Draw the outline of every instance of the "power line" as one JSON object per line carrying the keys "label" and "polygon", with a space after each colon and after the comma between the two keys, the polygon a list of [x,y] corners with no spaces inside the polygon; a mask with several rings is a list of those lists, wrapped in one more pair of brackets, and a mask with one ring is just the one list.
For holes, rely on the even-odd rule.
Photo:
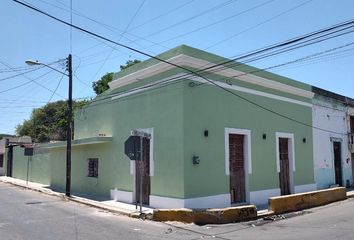
{"label": "power line", "polygon": [[247,9],[240,12],[238,12],[232,15],[218,20],[209,24],[207,24],[192,30],[178,35],[164,40],[158,43],[163,43],[180,38],[190,34],[195,33],[206,28],[213,26],[231,19],[239,16],[257,9],[266,5],[270,3],[276,1],[274,0],[269,0],[262,3]]}
{"label": "power line", "polygon": [[[43,68],[43,66],[40,66],[40,67],[32,69],[28,71],[13,75],[3,78],[0,79],[0,81],[3,81],[11,79],[22,75],[25,74],[36,71],[41,68]],[[2,62],[0,62],[1,63],[4,65],[6,65]]]}
{"label": "power line", "polygon": [[[142,0],[141,4],[139,6],[135,12],[126,26],[123,32],[120,36],[117,42],[120,42],[122,38],[127,31],[134,20],[138,14],[145,3],[146,0]],[[114,50],[114,48],[112,48],[110,52],[106,57],[103,62],[100,66],[96,72],[93,76],[91,80],[92,81],[94,81],[96,76],[100,72],[107,61],[109,57],[110,57]]]}
{"label": "power line", "polygon": [[42,75],[36,78],[31,80],[15,86],[5,90],[0,91],[0,93],[2,93],[10,91],[24,86],[29,84],[42,77],[43,77],[48,74],[52,72],[53,71],[55,70],[51,70]]}
{"label": "power line", "polygon": [[156,35],[160,33],[175,27],[189,21],[207,14],[218,9],[226,6],[229,5],[234,2],[239,1],[237,0],[230,0],[225,2],[224,2],[201,12],[197,14],[182,20],[176,23],[172,24],[157,31],[149,34],[144,37],[149,37]]}
{"label": "power line", "polygon": [[48,101],[46,102],[49,103],[50,102],[56,93],[61,83],[64,76],[64,74],[63,74],[60,79],[56,87],[50,97]]}
{"label": "power line", "polygon": [[159,15],[148,20],[143,23],[138,25],[131,28],[131,30],[134,30],[139,28],[153,21],[162,17],[170,14],[190,4],[196,0],[192,0],[190,1],[189,1],[169,10]]}
{"label": "power line", "polygon": [[[36,79],[33,79],[27,76],[26,74],[32,71],[28,71],[28,72],[21,73],[17,75],[12,76],[11,78],[16,77],[21,75],[28,79],[29,80],[33,82],[41,87],[46,90],[53,93],[54,94],[54,91],[50,89],[44,85],[36,81]],[[1,64],[9,68],[10,69],[12,69],[12,67],[8,64],[2,61],[0,61]],[[45,66],[40,66],[35,68],[32,70],[34,71],[38,70],[44,67]],[[56,93],[55,94],[58,96],[62,98],[66,98],[61,95]],[[46,65],[50,65],[58,62],[59,61],[56,61],[54,62]],[[6,80],[8,79],[4,79],[2,80]],[[1,79],[0,81],[2,81]]]}
{"label": "power line", "polygon": [[[263,106],[240,95],[233,92],[232,91],[221,86],[215,82],[208,79],[198,73],[186,68],[173,63],[169,62],[168,61],[141,51],[120,43],[116,42],[112,40],[90,31],[77,26],[71,24],[65,21],[51,15],[41,10],[31,6],[27,4],[17,0],[11,0],[33,10],[49,17],[66,25],[70,25],[74,28],[86,33],[102,39],[106,41],[128,49],[162,62],[166,63],[186,71],[192,74],[202,78],[218,88],[253,105],[290,121],[296,122],[301,125],[324,131],[328,132],[337,133],[332,131],[313,126],[312,125],[298,120],[277,112],[273,110]],[[341,27],[346,25],[353,24],[354,21],[352,20],[339,24],[335,27],[331,27],[325,30],[320,30],[319,32],[327,31]],[[287,42],[280,45],[283,46],[291,44],[307,38],[312,35],[308,35]]]}
{"label": "power line", "polygon": [[313,1],[314,0],[308,0],[306,1],[301,3],[282,12],[263,21],[259,23],[247,28],[244,30],[230,36],[217,42],[212,44],[205,48],[203,49],[206,50],[212,48],[233,38],[254,29],[271,21],[286,14],[299,8]]}

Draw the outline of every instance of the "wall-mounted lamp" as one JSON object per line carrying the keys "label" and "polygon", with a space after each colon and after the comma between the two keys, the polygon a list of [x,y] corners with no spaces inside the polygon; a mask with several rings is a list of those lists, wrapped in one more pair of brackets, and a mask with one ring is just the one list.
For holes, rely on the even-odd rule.
{"label": "wall-mounted lamp", "polygon": [[263,139],[265,140],[267,137],[266,133],[263,133],[262,136]]}
{"label": "wall-mounted lamp", "polygon": [[204,130],[204,137],[208,137],[209,133],[209,131],[208,130]]}
{"label": "wall-mounted lamp", "polygon": [[195,155],[193,155],[192,160],[193,164],[196,165],[200,163],[200,157]]}
{"label": "wall-mounted lamp", "polygon": [[306,138],[304,138],[302,139],[303,143],[306,143],[307,139],[306,141]]}

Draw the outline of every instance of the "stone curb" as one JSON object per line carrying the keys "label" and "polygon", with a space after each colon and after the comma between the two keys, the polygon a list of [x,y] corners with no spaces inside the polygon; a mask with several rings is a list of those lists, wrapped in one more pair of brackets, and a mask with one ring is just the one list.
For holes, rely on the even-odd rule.
{"label": "stone curb", "polygon": [[276,214],[280,214],[285,213],[298,211],[328,204],[334,202],[341,201],[347,199],[347,195],[345,187],[336,187],[336,188],[314,191],[303,193],[281,196],[273,197],[269,198],[268,205],[268,209]]}
{"label": "stone curb", "polygon": [[[28,189],[52,196],[58,197],[70,201],[82,204],[109,212],[134,218],[139,218],[157,221],[170,221],[191,222],[203,224],[211,223],[227,223],[252,220],[275,215],[281,213],[278,211],[273,211],[269,204],[269,210],[258,214],[254,205],[220,209],[197,210],[187,209],[155,209],[153,214],[141,214],[137,212],[130,213],[113,207],[105,206],[101,204],[98,204],[94,201],[74,196],[70,197],[65,196],[65,194],[46,189],[34,187],[2,179],[0,179],[1,182]],[[247,216],[241,214],[242,218],[236,209],[245,208],[245,207],[249,209],[245,212],[253,212]],[[288,210],[281,212],[293,212],[305,209],[301,207],[301,208]],[[354,193],[350,194],[346,193],[347,198],[354,198]],[[224,213],[227,219],[227,221],[221,217]],[[313,205],[305,208],[315,207],[320,205]],[[318,192],[317,191],[304,194],[312,194]],[[342,198],[336,201],[346,200],[346,198]],[[321,205],[325,205],[334,201],[330,201]],[[187,218],[183,218],[182,216],[188,216]],[[254,207],[255,210],[249,210]],[[327,190],[319,190],[323,192]],[[301,195],[300,193],[295,195]]]}

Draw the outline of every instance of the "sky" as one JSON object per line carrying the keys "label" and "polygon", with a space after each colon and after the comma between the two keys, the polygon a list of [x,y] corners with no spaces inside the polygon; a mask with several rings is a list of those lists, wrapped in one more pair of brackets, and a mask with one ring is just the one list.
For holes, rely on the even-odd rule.
{"label": "sky", "polygon": [[[69,0],[26,0],[25,2],[59,18],[108,38],[152,55],[156,55],[182,44],[187,45],[229,58],[343,22],[353,19],[354,1],[350,0],[168,0],[107,0],[103,1]],[[49,68],[25,65],[25,61],[31,59],[47,64],[60,71],[65,71],[65,58],[72,52],[74,73],[73,84],[73,99],[89,99],[95,96],[92,87],[92,82],[97,80],[106,73],[119,71],[119,66],[132,59],[146,60],[145,56],[124,48],[113,45],[73,29],[10,0],[0,0],[0,112],[0,133],[15,134],[16,126],[29,118],[33,109],[40,107],[49,102],[67,99],[68,81],[66,76]],[[346,35],[279,55],[250,63],[250,65],[260,68],[265,68],[333,49],[339,49],[325,56],[269,70],[275,73],[343,95],[354,98],[354,33]],[[70,4],[72,4],[72,16],[70,12]]]}

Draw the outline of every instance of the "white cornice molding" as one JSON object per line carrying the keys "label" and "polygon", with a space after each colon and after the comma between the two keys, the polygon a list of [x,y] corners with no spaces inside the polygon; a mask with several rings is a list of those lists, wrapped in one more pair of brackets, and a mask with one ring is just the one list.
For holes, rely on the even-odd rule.
{"label": "white cornice molding", "polygon": [[[305,90],[297,87],[292,86],[272,80],[251,74],[247,74],[243,72],[230,68],[223,67],[223,68],[215,73],[215,74],[231,78],[238,75],[237,79],[245,82],[275,90],[307,98],[313,98],[314,94],[310,91]],[[162,62],[160,62],[151,66],[132,73],[117,79],[116,79],[109,83],[110,88],[113,89],[119,88],[138,81],[166,71],[176,67],[175,66]],[[168,62],[181,66],[187,66],[199,69],[204,69],[202,68],[213,66],[214,63],[182,54],[181,54],[167,60],[170,61]],[[213,73],[213,68],[204,72],[208,72]]]}

